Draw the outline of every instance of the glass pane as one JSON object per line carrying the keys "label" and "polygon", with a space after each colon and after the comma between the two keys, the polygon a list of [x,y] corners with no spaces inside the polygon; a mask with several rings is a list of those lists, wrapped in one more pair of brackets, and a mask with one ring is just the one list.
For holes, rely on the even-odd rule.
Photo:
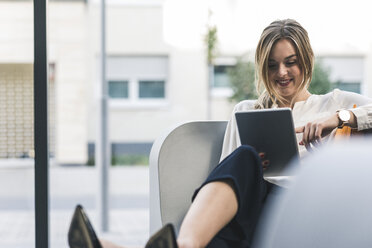
{"label": "glass pane", "polygon": [[[109,231],[104,233],[101,228],[98,204],[101,171],[95,160],[96,145],[99,135],[97,131],[100,124],[100,94],[102,87],[101,62],[101,30],[95,25],[87,25],[87,23],[100,23],[100,6],[99,1],[74,0],[76,1],[49,1],[49,47],[50,61],[53,62],[54,101],[50,101],[49,109],[55,111],[55,118],[49,122],[49,129],[54,130],[54,156],[50,163],[50,246],[54,248],[68,247],[67,238],[68,229],[75,206],[79,203],[84,207],[99,238],[107,239],[123,246],[141,247],[147,241],[149,224],[148,201],[148,155],[153,141],[152,137],[138,137],[149,129],[138,122],[147,123],[148,119],[137,120],[143,115],[138,108],[131,108],[132,101],[127,101],[122,105],[117,101],[113,104],[107,104],[108,126],[112,156],[108,177],[110,191],[108,197]],[[153,52],[144,55],[141,40],[154,40],[153,36],[145,39],[132,34],[140,30],[140,35],[149,33],[154,27],[147,30],[148,25],[142,25],[149,17],[147,7],[132,8],[121,1],[106,1],[107,13],[107,57],[106,64],[109,96],[115,99],[138,99],[138,81],[134,81],[133,87],[129,79],[145,78],[166,79],[164,70],[167,66],[167,56],[152,56]],[[149,8],[156,16],[160,25],[162,19],[158,14],[162,14],[162,7]],[[125,25],[113,25],[119,22]],[[135,22],[137,29],[132,29]]]}
{"label": "glass pane", "polygon": [[337,82],[333,84],[333,88],[337,88],[341,90],[349,91],[357,93],[361,94],[360,93],[360,83],[353,83],[341,82]]}
{"label": "glass pane", "polygon": [[165,96],[165,82],[163,81],[141,81],[143,80],[139,81],[139,97],[142,98],[164,98]]}
{"label": "glass pane", "polygon": [[31,63],[27,64],[0,64],[0,217],[2,225],[0,225],[2,237],[0,240],[0,247],[34,247],[34,236],[35,232],[34,211],[34,153],[33,90],[33,66]]}
{"label": "glass pane", "polygon": [[[51,157],[49,171],[50,215],[50,247],[57,248],[68,247],[67,234],[69,226],[74,209],[77,204],[82,204],[98,232],[95,195],[98,190],[98,183],[95,168],[87,165],[88,129],[95,130],[96,118],[95,118],[98,102],[94,93],[99,91],[98,84],[101,85],[99,71],[89,65],[97,63],[96,57],[86,55],[90,53],[99,54],[100,50],[95,50],[86,42],[89,38],[86,22],[88,19],[93,22],[98,21],[97,17],[91,17],[87,11],[89,1],[75,0],[77,1],[49,1],[48,10],[49,60],[52,62],[49,69],[49,121],[48,125],[49,131],[49,149]],[[95,31],[100,29],[93,29],[92,34],[96,35]],[[96,43],[100,41],[97,36]],[[91,108],[87,107],[95,105]]]}
{"label": "glass pane", "polygon": [[33,1],[0,1],[0,38],[1,42],[0,49],[1,58],[0,67],[0,221],[0,247],[35,247],[34,172],[34,116],[33,65],[34,61],[33,50]]}
{"label": "glass pane", "polygon": [[112,98],[128,98],[128,81],[109,81],[109,96]]}
{"label": "glass pane", "polygon": [[233,66],[219,65],[218,66],[214,66],[214,80],[213,87],[230,87],[230,79],[227,73],[227,69]]}
{"label": "glass pane", "polygon": [[2,143],[0,146],[0,158],[29,158],[32,156],[33,148],[33,89],[33,69],[32,64],[24,65],[1,64],[0,67],[1,74],[0,97],[0,110],[1,108],[0,116],[1,120],[0,125],[0,139]]}

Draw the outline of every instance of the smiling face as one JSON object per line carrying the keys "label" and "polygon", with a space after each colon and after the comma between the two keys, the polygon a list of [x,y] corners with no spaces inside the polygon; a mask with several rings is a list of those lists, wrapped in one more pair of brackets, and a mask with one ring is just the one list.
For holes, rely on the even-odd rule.
{"label": "smiling face", "polygon": [[[298,88],[303,80],[303,74],[299,62],[295,48],[290,40],[286,39],[279,39],[273,46],[269,56],[268,67],[268,78],[273,87],[280,96],[284,98],[287,102],[289,104],[293,99],[296,95]],[[300,94],[296,97],[303,98],[307,91]]]}

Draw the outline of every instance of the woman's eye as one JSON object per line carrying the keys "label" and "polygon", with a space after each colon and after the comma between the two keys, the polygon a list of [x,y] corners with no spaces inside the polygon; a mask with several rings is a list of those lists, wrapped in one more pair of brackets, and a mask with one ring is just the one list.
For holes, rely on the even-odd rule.
{"label": "woman's eye", "polygon": [[291,66],[297,63],[295,62],[297,61],[289,61],[288,60],[287,65]]}
{"label": "woman's eye", "polygon": [[270,64],[268,65],[269,69],[275,69],[276,68],[276,64]]}

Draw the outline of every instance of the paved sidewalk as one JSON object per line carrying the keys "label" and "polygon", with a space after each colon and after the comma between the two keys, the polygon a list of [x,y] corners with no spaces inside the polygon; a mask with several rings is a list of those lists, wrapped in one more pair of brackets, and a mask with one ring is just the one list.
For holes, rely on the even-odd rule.
{"label": "paved sidewalk", "polygon": [[[96,230],[99,237],[109,240],[121,245],[139,247],[144,245],[148,237],[149,216],[148,209],[129,209],[125,210],[111,210],[110,215],[110,233],[102,233]],[[13,248],[26,248],[35,247],[34,240],[34,213],[30,211],[0,211],[0,247]],[[71,216],[71,211],[52,210],[50,216],[50,248],[64,248],[68,247],[67,238],[67,233]],[[88,211],[89,217],[92,221],[93,226],[97,227],[95,220],[96,218],[94,211]]]}
{"label": "paved sidewalk", "polygon": [[[74,208],[77,203],[82,203],[97,232],[98,236],[122,245],[139,247],[144,245],[148,237],[149,229],[148,188],[148,167],[115,167],[110,170],[110,233],[101,233],[97,225],[97,214],[95,210],[98,180],[97,171],[90,167],[54,167],[50,168],[50,248],[67,248],[67,231]],[[0,168],[0,247],[19,248],[26,248],[35,247],[34,241],[33,178],[33,168],[29,166],[15,168]]]}

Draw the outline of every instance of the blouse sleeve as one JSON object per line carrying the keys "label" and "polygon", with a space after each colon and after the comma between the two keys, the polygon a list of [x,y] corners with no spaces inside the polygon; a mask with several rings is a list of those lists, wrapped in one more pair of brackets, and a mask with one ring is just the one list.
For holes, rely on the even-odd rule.
{"label": "blouse sleeve", "polygon": [[[341,97],[338,97],[337,101],[341,101],[341,106],[344,106],[354,114],[357,120],[357,126],[358,130],[372,129],[372,99],[370,98],[356,93],[343,91],[339,91],[339,96]],[[356,108],[353,108],[354,103],[356,106]]]}
{"label": "blouse sleeve", "polygon": [[255,101],[250,100],[246,100],[237,104],[234,108],[230,119],[227,125],[225,132],[223,143],[220,160],[221,161],[225,158],[231,153],[238,147],[242,144],[241,143],[240,139],[236,122],[235,113],[238,112],[253,109],[254,107],[254,103]]}

